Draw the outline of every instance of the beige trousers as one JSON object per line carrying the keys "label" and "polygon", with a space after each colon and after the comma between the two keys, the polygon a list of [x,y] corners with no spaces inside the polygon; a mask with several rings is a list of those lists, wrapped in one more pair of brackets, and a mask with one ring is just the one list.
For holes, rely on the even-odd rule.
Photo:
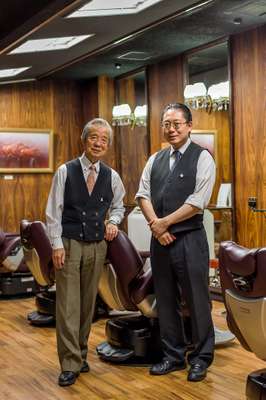
{"label": "beige trousers", "polygon": [[88,243],[64,238],[63,241],[66,254],[64,267],[60,270],[56,270],[56,328],[58,356],[62,371],[68,371],[79,372],[82,365],[82,361],[86,360],[88,349],[88,339],[91,327],[99,281],[106,255],[107,245],[105,241]]}

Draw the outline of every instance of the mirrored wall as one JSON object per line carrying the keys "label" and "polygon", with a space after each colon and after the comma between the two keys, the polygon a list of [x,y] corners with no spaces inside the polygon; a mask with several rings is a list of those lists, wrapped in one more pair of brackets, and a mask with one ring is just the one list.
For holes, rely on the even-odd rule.
{"label": "mirrored wall", "polygon": [[149,137],[147,129],[147,106],[146,83],[146,75],[144,69],[142,71],[116,79],[116,106],[121,107],[113,110],[113,124],[115,128],[117,140],[118,169],[126,189],[125,205],[131,210],[136,204],[134,198],[137,191],[141,174],[149,155]]}
{"label": "mirrored wall", "polygon": [[206,48],[202,50],[196,51],[187,56],[186,61],[186,74],[185,79],[186,83],[185,92],[185,102],[191,108],[193,117],[193,125],[192,140],[204,145],[212,152],[216,163],[216,181],[209,208],[214,218],[214,254],[217,258],[218,253],[219,243],[224,240],[229,240],[233,238],[232,179],[230,118],[229,115],[229,78],[228,55],[228,48],[227,41],[214,46]]}

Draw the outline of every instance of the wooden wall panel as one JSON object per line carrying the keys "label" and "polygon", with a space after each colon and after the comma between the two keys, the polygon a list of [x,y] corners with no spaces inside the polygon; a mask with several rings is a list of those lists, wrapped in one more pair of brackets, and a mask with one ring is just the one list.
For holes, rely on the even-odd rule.
{"label": "wooden wall panel", "polygon": [[[115,102],[115,97],[114,80],[106,76],[100,76],[100,77],[90,80],[82,85],[83,101],[83,105],[84,125],[90,120],[96,117],[100,117],[106,119],[111,125],[112,119],[112,109]],[[114,139],[112,145],[109,150],[104,160],[108,165],[117,170],[117,159],[116,154],[117,140],[114,129]]]}
{"label": "wooden wall panel", "polygon": [[[147,127],[137,127],[123,126],[121,127],[116,127],[117,143],[117,154],[119,170],[122,179],[126,189],[126,195],[124,201],[127,206],[132,206],[136,204],[134,198],[138,188],[141,174],[149,155],[149,137]],[[118,89],[119,104],[128,103],[130,106],[133,111],[137,104],[136,90],[134,78],[126,78],[119,80]]]}
{"label": "wooden wall panel", "polygon": [[[53,119],[51,95],[52,91],[52,83],[48,80],[41,83],[36,83],[16,85],[0,86],[0,126],[14,128],[53,128]],[[39,219],[43,218],[43,210],[47,197],[47,187],[50,186],[50,180],[51,174],[13,174],[13,180],[5,180],[3,174],[1,175],[0,198],[1,205],[0,218],[0,227],[6,231],[18,232],[20,220],[24,218]],[[37,120],[40,115],[40,121]]]}
{"label": "wooden wall panel", "polygon": [[237,241],[246,246],[253,247],[266,245],[266,223],[265,214],[255,213],[251,212],[248,208],[248,197],[255,196],[258,198],[258,208],[266,208],[266,128],[266,89],[265,82],[266,60],[265,46],[266,36],[266,26],[261,27],[235,36],[231,39],[232,57],[232,72],[233,94],[234,116],[234,137],[235,179],[236,221],[237,227]]}
{"label": "wooden wall panel", "polygon": [[[65,82],[55,83],[50,80],[44,80],[39,82],[4,86],[0,86],[0,126],[15,128],[51,128],[54,132],[55,140],[54,167],[78,155],[80,151],[79,138],[82,125],[82,104],[80,100],[80,89],[77,84]],[[1,204],[0,219],[0,227],[5,231],[18,232],[20,220],[24,218],[32,220],[45,220],[45,208],[53,174],[39,174],[12,174],[13,180],[4,180],[4,174],[0,174],[0,200]]]}
{"label": "wooden wall panel", "polygon": [[217,138],[216,175],[216,181],[212,196],[211,203],[216,204],[218,191],[221,183],[227,183],[232,182],[231,155],[230,131],[229,126],[229,116],[227,111],[223,111],[208,113],[204,110],[192,110],[193,124],[193,129],[208,130],[217,130]]}
{"label": "wooden wall panel", "polygon": [[80,138],[83,126],[83,107],[80,87],[77,83],[69,81],[64,81],[62,82],[53,82],[53,124],[55,135],[55,169],[66,161],[70,160],[79,156],[83,150]]}
{"label": "wooden wall panel", "polygon": [[148,101],[149,117],[150,139],[151,154],[161,148],[161,143],[163,139],[160,126],[161,113],[163,109],[168,103],[175,102],[183,102],[184,82],[183,61],[183,57],[181,56],[148,67]]}

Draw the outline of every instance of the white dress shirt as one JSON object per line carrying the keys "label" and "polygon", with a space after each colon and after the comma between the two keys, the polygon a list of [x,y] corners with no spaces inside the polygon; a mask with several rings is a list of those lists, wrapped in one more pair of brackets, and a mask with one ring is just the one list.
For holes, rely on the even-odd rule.
{"label": "white dress shirt", "polygon": [[[215,182],[216,172],[216,167],[213,158],[207,150],[203,150],[200,154],[197,165],[196,181],[194,193],[190,194],[185,201],[186,204],[192,205],[202,210],[207,207],[210,200],[213,188]],[[135,198],[143,198],[151,200],[150,185],[150,180],[152,167],[157,153],[154,153],[148,160],[144,169],[141,177],[138,191]],[[175,157],[173,154],[175,148],[171,147],[170,152],[169,163],[170,171],[175,161]],[[181,152],[182,156],[191,142],[190,137],[185,144],[178,149]]]}
{"label": "white dress shirt", "polygon": [[[67,171],[66,164],[64,164],[59,167],[54,176],[48,199],[46,210],[47,232],[53,249],[63,248],[62,235],[62,216],[64,204],[64,196],[65,184],[67,176]],[[123,205],[123,200],[125,193],[125,189],[121,179],[117,172],[111,168],[111,182],[113,197],[109,211],[109,221],[118,224],[122,221],[125,209]],[[90,172],[90,165],[92,164],[85,155],[84,152],[81,157],[79,157],[84,177],[85,182],[87,182],[87,178]],[[96,181],[99,174],[100,168],[100,163],[99,161],[94,164],[96,168]]]}

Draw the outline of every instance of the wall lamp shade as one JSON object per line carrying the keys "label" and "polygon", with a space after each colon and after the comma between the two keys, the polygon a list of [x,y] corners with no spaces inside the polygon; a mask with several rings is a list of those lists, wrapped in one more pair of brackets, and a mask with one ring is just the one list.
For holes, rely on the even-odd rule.
{"label": "wall lamp shade", "polygon": [[184,96],[186,104],[193,109],[205,109],[210,112],[213,111],[220,111],[228,109],[229,101],[229,81],[225,81],[215,85],[211,85],[207,92],[206,86],[201,82],[196,83],[192,85],[187,85],[184,91]]}
{"label": "wall lamp shade", "polygon": [[139,126],[146,126],[147,116],[147,105],[143,105],[141,106],[136,106],[135,110],[134,111],[134,125]]}
{"label": "wall lamp shade", "polygon": [[140,106],[136,106],[134,112],[132,112],[130,107],[128,104],[123,104],[119,105],[115,105],[113,108],[112,113],[112,125],[115,126],[130,126],[133,128],[136,126],[146,126],[147,114],[147,105]]}
{"label": "wall lamp shade", "polygon": [[122,105],[117,105],[113,107],[112,114],[113,118],[112,119],[112,125],[117,125],[121,126],[126,125],[130,125],[131,123],[131,116],[132,114],[130,106],[127,104],[120,104]]}

